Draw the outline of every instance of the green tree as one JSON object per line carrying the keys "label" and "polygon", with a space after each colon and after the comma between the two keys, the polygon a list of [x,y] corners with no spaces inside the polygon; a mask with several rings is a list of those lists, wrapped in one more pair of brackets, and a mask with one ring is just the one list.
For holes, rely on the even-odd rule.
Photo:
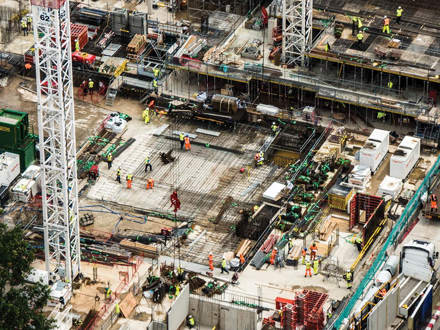
{"label": "green tree", "polygon": [[9,231],[4,224],[0,224],[0,325],[0,329],[39,329],[44,330],[53,328],[53,322],[45,317],[40,310],[46,305],[49,298],[49,288],[41,283],[34,284],[26,283],[25,279],[31,270],[31,264],[35,257],[33,252],[29,245],[23,238],[23,233],[21,229],[17,227]]}

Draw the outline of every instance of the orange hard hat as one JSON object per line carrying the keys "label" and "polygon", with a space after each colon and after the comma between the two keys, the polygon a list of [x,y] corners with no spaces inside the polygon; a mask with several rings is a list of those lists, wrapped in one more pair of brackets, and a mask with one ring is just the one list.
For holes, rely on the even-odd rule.
{"label": "orange hard hat", "polygon": [[32,66],[30,63],[26,63],[25,66],[25,68],[29,70],[30,68],[31,70]]}

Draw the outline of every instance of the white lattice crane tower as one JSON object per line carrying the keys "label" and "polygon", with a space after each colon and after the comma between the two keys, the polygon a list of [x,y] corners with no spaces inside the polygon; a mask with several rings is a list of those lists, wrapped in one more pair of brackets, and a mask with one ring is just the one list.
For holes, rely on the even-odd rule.
{"label": "white lattice crane tower", "polygon": [[43,208],[44,242],[46,269],[51,272],[57,271],[60,276],[67,282],[71,282],[80,271],[80,244],[78,210],[78,196],[76,167],[76,148],[72,73],[69,0],[31,0],[34,33],[36,76],[38,104],[38,114],[40,161],[42,168],[42,202]]}
{"label": "white lattice crane tower", "polygon": [[312,34],[313,0],[283,0],[282,33],[282,62],[289,65],[294,63],[303,66],[307,64],[307,57],[304,55],[311,49],[312,43]]}

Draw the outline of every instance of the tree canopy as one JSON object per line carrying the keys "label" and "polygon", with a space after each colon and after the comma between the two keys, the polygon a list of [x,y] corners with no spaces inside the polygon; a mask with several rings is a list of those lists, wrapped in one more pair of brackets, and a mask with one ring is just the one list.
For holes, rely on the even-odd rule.
{"label": "tree canopy", "polygon": [[53,328],[52,320],[48,320],[40,311],[47,303],[50,291],[48,287],[40,283],[32,284],[25,281],[31,270],[31,263],[36,258],[29,244],[23,238],[23,233],[21,229],[17,227],[9,231],[4,224],[0,224],[0,325],[0,329],[39,329],[44,330]]}

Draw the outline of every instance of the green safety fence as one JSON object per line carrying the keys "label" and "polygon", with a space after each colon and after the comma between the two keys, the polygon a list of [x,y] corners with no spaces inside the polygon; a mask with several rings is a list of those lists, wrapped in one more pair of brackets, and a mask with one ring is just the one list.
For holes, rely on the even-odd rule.
{"label": "green safety fence", "polygon": [[379,269],[382,263],[385,261],[387,249],[396,242],[402,232],[406,227],[411,218],[420,205],[422,196],[428,189],[430,185],[430,181],[432,177],[438,174],[440,163],[440,156],[439,156],[433,166],[428,172],[423,181],[410,201],[405,208],[402,214],[394,226],[385,243],[376,258],[369,270],[361,282],[348,303],[337,319],[335,321],[333,325],[334,328],[339,329],[342,323],[350,314],[355,304],[360,297],[368,283],[370,282]]}

